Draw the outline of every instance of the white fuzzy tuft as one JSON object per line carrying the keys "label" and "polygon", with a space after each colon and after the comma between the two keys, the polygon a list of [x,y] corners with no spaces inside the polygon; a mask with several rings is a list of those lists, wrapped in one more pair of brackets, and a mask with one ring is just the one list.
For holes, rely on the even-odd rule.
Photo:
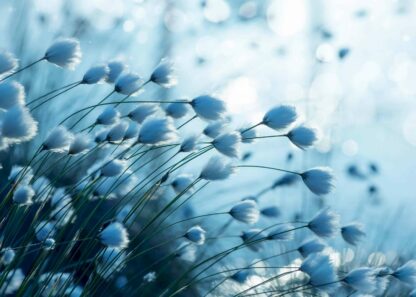
{"label": "white fuzzy tuft", "polygon": [[2,137],[7,138],[7,142],[11,144],[23,142],[31,140],[36,134],[38,129],[38,124],[32,117],[29,111],[26,107],[17,105],[8,110],[4,115],[3,122],[1,127],[2,133],[1,132]]}
{"label": "white fuzzy tuft", "polygon": [[54,42],[46,51],[44,58],[49,62],[61,67],[65,68],[74,69],[76,65],[80,63],[82,55],[80,45],[78,40],[71,38],[63,38],[65,39],[60,39]]}
{"label": "white fuzzy tuft", "polygon": [[94,66],[87,70],[87,71],[84,75],[82,81],[83,84],[96,84],[104,82],[107,78],[108,77],[109,69],[107,65],[103,64],[102,65],[98,65]]}
{"label": "white fuzzy tuft", "polygon": [[101,241],[105,246],[123,249],[127,247],[129,242],[127,230],[125,228],[122,224],[118,222],[115,222],[108,225],[108,226],[103,229],[99,235]]}
{"label": "white fuzzy tuft", "polygon": [[115,108],[111,106],[107,106],[103,112],[97,117],[96,122],[97,124],[104,125],[112,125],[118,122],[120,115],[119,111]]}
{"label": "white fuzzy tuft", "polygon": [[106,161],[102,162],[104,163],[100,170],[100,174],[101,176],[110,177],[117,176],[123,173],[125,170],[127,166],[127,162],[123,160],[114,159],[116,160]]}
{"label": "white fuzzy tuft", "polygon": [[131,120],[123,138],[123,140],[128,140],[133,139],[138,137],[139,132],[140,128],[138,124],[136,122],[132,121]]}
{"label": "white fuzzy tuft", "polygon": [[213,156],[204,167],[201,172],[200,177],[201,178],[207,180],[213,181],[218,180],[222,180],[226,179],[232,174],[235,172],[235,168],[232,164],[217,156]]}
{"label": "white fuzzy tuft", "polygon": [[404,264],[394,271],[392,275],[399,280],[407,284],[412,287],[416,287],[416,262],[415,260],[411,260]]}
{"label": "white fuzzy tuft", "polygon": [[0,261],[2,264],[7,265],[11,264],[13,261],[15,257],[15,253],[13,249],[9,248],[5,248],[1,250],[2,255]]}
{"label": "white fuzzy tuft", "polygon": [[114,90],[119,93],[130,96],[136,94],[140,89],[143,85],[143,81],[141,77],[137,74],[133,73],[124,73],[126,74],[121,74],[117,80],[116,81]]}
{"label": "white fuzzy tuft", "polygon": [[256,139],[257,134],[255,129],[248,129],[248,127],[243,128],[239,129],[239,132],[241,136],[243,144],[244,143],[251,143],[255,142],[255,137]]}
{"label": "white fuzzy tuft", "polygon": [[312,192],[317,195],[324,195],[329,194],[334,187],[334,177],[331,169],[327,167],[316,167],[306,171],[301,174],[302,179],[305,184],[310,190]]}
{"label": "white fuzzy tuft", "polygon": [[225,118],[226,108],[224,101],[218,99],[208,95],[204,95],[194,98],[190,103],[194,110],[197,115],[201,118],[206,120],[210,120],[215,121]]}
{"label": "white fuzzy tuft", "polygon": [[186,238],[192,242],[198,245],[203,245],[205,241],[206,236],[206,232],[204,229],[197,225],[192,227],[186,232],[185,237]]}
{"label": "white fuzzy tuft", "polygon": [[257,222],[259,218],[260,214],[256,202],[252,200],[246,200],[241,202],[240,202],[234,206],[233,206],[229,212],[231,216],[235,219],[244,223],[251,224],[253,224]]}
{"label": "white fuzzy tuft", "polygon": [[33,203],[32,198],[34,197],[35,193],[35,192],[31,186],[27,185],[22,185],[18,186],[13,195],[13,200],[16,204],[21,205],[29,205]]}
{"label": "white fuzzy tuft", "polygon": [[310,147],[313,146],[318,139],[318,133],[316,129],[309,127],[304,126],[300,126],[291,130],[287,135],[287,136],[293,144],[302,149],[305,149]]}
{"label": "white fuzzy tuft", "polygon": [[88,134],[80,133],[74,136],[72,141],[69,147],[68,154],[71,155],[75,155],[85,153],[91,148],[92,144],[91,138]]}
{"label": "white fuzzy tuft", "polygon": [[377,285],[375,272],[373,269],[366,267],[362,267],[354,269],[348,273],[342,281],[349,286],[361,293],[365,293],[370,294],[377,289],[376,285]]}
{"label": "white fuzzy tuft", "polygon": [[280,130],[286,128],[294,122],[296,121],[297,117],[297,113],[295,108],[291,106],[284,105],[280,105],[280,106],[275,107],[268,111],[263,118],[263,119],[262,123],[267,126],[271,128],[276,130]]}
{"label": "white fuzzy tuft", "polygon": [[4,82],[0,84],[0,107],[1,109],[5,109],[7,110],[17,105],[24,105],[25,103],[25,91],[23,86],[19,83],[15,81],[12,81],[8,82]]}
{"label": "white fuzzy tuft", "polygon": [[13,72],[18,66],[18,62],[16,58],[10,53],[5,51],[1,52],[0,53],[0,75],[3,76],[7,75]]}
{"label": "white fuzzy tuft", "polygon": [[270,240],[280,240],[284,241],[291,240],[294,238],[294,232],[291,230],[295,228],[293,226],[289,224],[284,224],[286,225],[280,225],[272,229],[274,230],[270,231],[267,237]]}
{"label": "white fuzzy tuft", "polygon": [[213,146],[221,153],[229,157],[235,158],[239,158],[240,154],[241,135],[237,132],[228,132],[230,133],[225,133],[215,138],[212,142]]}
{"label": "white fuzzy tuft", "polygon": [[184,174],[177,176],[171,183],[171,185],[174,190],[178,195],[186,190],[189,192],[193,191],[191,190],[193,189],[189,188],[194,181],[195,180],[191,175],[185,174]]}
{"label": "white fuzzy tuft", "polygon": [[221,121],[216,121],[218,122],[214,122],[206,126],[204,130],[203,129],[203,134],[210,138],[214,138],[222,134],[225,128],[225,123]]}
{"label": "white fuzzy tuft", "polygon": [[35,231],[36,239],[42,242],[46,240],[46,239],[54,236],[56,232],[55,224],[51,222],[43,221],[42,221],[36,226]]}
{"label": "white fuzzy tuft", "polygon": [[136,108],[133,110],[129,112],[128,117],[132,120],[140,124],[148,117],[151,115],[155,114],[159,109],[157,105],[153,104],[148,104],[144,103],[146,104],[141,104]]}
{"label": "white fuzzy tuft", "polygon": [[364,227],[362,224],[358,223],[352,223],[350,224],[342,227],[341,230],[341,234],[344,240],[348,243],[352,245],[357,245],[363,238],[366,234],[364,231]]}
{"label": "white fuzzy tuft", "polygon": [[124,140],[124,138],[126,134],[126,132],[129,127],[129,123],[125,121],[121,121],[113,126],[108,132],[107,135],[106,140],[110,142],[118,142]]}
{"label": "white fuzzy tuft", "polygon": [[174,67],[173,62],[167,59],[162,59],[162,60],[158,66],[156,67],[151,75],[150,80],[151,81],[163,87],[168,88],[172,87],[172,86],[176,85],[177,81],[177,80],[174,74]]}
{"label": "white fuzzy tuft", "polygon": [[194,262],[196,259],[196,254],[197,250],[196,245],[190,244],[191,243],[187,243],[183,242],[185,243],[180,244],[177,249],[176,252],[176,256],[182,260],[188,262]]}
{"label": "white fuzzy tuft", "polygon": [[339,230],[339,215],[327,208],[318,213],[308,224],[308,228],[313,232],[320,237],[331,237],[337,234]]}
{"label": "white fuzzy tuft", "polygon": [[46,150],[53,152],[60,153],[68,152],[71,144],[73,140],[73,134],[69,131],[63,126],[58,126],[51,131],[46,139],[43,144],[43,149]]}
{"label": "white fuzzy tuft", "polygon": [[178,103],[174,102],[175,103],[170,103],[166,106],[165,111],[165,113],[169,116],[175,119],[178,119],[184,117],[189,111],[189,106],[186,104],[182,103]]}
{"label": "white fuzzy tuft", "polygon": [[181,144],[180,148],[180,152],[191,152],[197,149],[198,144],[198,140],[199,136],[197,135],[193,135],[184,139]]}
{"label": "white fuzzy tuft", "polygon": [[337,276],[335,270],[334,266],[329,256],[319,253],[315,253],[308,256],[302,263],[299,270],[305,273],[309,276],[309,283],[313,286],[320,290],[330,293],[337,289],[339,285]]}
{"label": "white fuzzy tuft", "polygon": [[127,65],[120,61],[112,61],[107,64],[109,71],[107,77],[107,82],[110,83],[114,83],[123,72],[124,71],[127,69]]}
{"label": "white fuzzy tuft", "polygon": [[314,238],[303,242],[297,249],[300,254],[305,258],[311,254],[316,253],[322,252],[326,247],[326,245],[321,241],[318,239]]}
{"label": "white fuzzy tuft", "polygon": [[138,140],[139,142],[144,144],[159,145],[164,144],[171,143],[177,140],[178,136],[177,131],[173,124],[172,120],[168,118],[147,118],[143,123],[139,133]]}

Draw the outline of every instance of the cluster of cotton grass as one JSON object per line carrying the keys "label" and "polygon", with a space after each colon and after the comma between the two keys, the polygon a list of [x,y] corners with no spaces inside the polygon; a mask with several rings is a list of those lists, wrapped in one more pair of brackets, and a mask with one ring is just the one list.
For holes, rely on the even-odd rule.
{"label": "cluster of cotton grass", "polygon": [[[41,144],[26,163],[12,165],[8,180],[2,189],[1,212],[1,256],[0,295],[11,294],[18,296],[102,296],[103,292],[116,296],[155,296],[155,292],[164,296],[204,295],[235,296],[263,295],[268,296],[332,294],[336,296],[358,294],[383,295],[390,285],[398,292],[409,292],[416,284],[416,263],[412,261],[393,267],[350,267],[334,263],[330,249],[324,240],[338,234],[350,245],[356,246],[365,235],[361,224],[353,223],[340,227],[338,214],[329,209],[323,209],[307,221],[282,222],[278,220],[279,210],[275,207],[262,207],[257,197],[243,200],[230,208],[211,213],[177,219],[177,210],[196,198],[206,185],[226,179],[240,170],[267,170],[284,176],[270,189],[300,181],[315,195],[328,195],[333,187],[333,176],[330,168],[320,167],[296,171],[256,164],[250,165],[240,163],[240,147],[264,138],[283,137],[301,149],[311,148],[317,139],[317,130],[305,125],[295,125],[298,115],[294,106],[281,105],[271,108],[258,123],[244,129],[232,130],[225,120],[227,116],[224,102],[210,95],[178,100],[138,100],[134,97],[144,91],[146,85],[151,83],[167,88],[176,83],[170,62],[164,59],[146,79],[127,70],[126,65],[119,61],[93,66],[77,81],[27,101],[23,86],[14,80],[16,74],[37,64],[48,62],[63,68],[73,68],[80,62],[81,54],[79,43],[72,39],[60,39],[50,46],[42,57],[27,66],[19,68],[16,60],[10,52],[0,54],[0,78],[1,138],[2,150],[34,139]],[[61,123],[43,139],[36,139],[37,123],[30,113],[78,86],[99,83],[113,84],[112,91],[95,103],[69,115],[63,115]],[[241,235],[228,234],[227,225],[216,230],[216,218],[224,215],[241,226]],[[206,122],[206,128],[191,136],[181,137],[181,128],[198,119]],[[210,152],[215,152],[194,175],[184,173],[183,168],[196,163]],[[135,259],[158,253],[158,260],[147,267],[134,267]],[[171,265],[181,265],[179,272],[158,285],[159,276]],[[246,266],[237,267],[227,260],[240,251],[245,251]],[[75,169],[82,177],[70,184],[62,185],[61,177]],[[48,161],[51,157],[61,167],[58,175],[48,176]],[[213,253],[216,245],[238,239],[232,247]],[[257,126],[265,126],[276,133],[271,135],[257,135]],[[251,228],[262,218],[269,220],[266,228]],[[92,122],[84,123],[95,110],[100,112]],[[96,157],[84,173],[83,168],[92,155]],[[157,206],[152,202],[163,195],[164,199]],[[130,112],[123,114],[119,108],[128,106]],[[272,254],[262,258],[263,250],[270,250]],[[123,99],[110,98],[120,93]],[[149,173],[148,163],[155,166]],[[158,243],[149,247],[155,238]]]}

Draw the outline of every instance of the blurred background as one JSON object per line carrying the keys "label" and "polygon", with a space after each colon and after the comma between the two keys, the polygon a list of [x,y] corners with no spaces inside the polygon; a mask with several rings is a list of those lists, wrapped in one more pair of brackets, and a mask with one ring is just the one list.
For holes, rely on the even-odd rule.
{"label": "blurred background", "polygon": [[[179,84],[168,90],[149,87],[140,97],[144,99],[192,98],[205,93],[215,94],[227,102],[233,125],[237,128],[259,121],[270,107],[283,103],[295,104],[303,116],[299,121],[320,127],[322,138],[315,149],[303,153],[283,139],[267,139],[244,151],[248,164],[259,164],[300,170],[319,165],[334,167],[337,178],[336,190],[326,198],[313,197],[300,186],[287,189],[280,187],[262,196],[264,203],[282,208],[282,218],[294,218],[300,213],[312,216],[322,205],[329,205],[342,214],[343,224],[357,219],[365,224],[368,238],[365,243],[371,250],[411,255],[416,247],[413,230],[416,223],[415,184],[416,152],[416,40],[416,2],[409,0],[330,0],[171,0],[118,0],[1,0],[0,5],[0,47],[16,54],[24,65],[42,56],[47,46],[59,36],[73,36],[80,40],[83,51],[83,62],[73,73],[52,66],[36,68],[19,76],[27,90],[28,98],[33,98],[62,85],[81,79],[83,73],[92,65],[122,58],[134,71],[146,77],[164,56],[175,61]],[[242,171],[222,186],[211,186],[186,209],[191,213],[206,213],[226,207],[269,186],[281,176],[260,170]],[[39,131],[43,136],[62,119],[62,115],[98,100],[111,90],[111,86],[81,86],[35,114],[43,120]],[[200,121],[188,127],[188,134],[207,124]],[[16,158],[25,158],[25,150],[14,151]],[[272,134],[266,129],[259,129],[259,135]],[[197,174],[198,168],[188,168]]]}

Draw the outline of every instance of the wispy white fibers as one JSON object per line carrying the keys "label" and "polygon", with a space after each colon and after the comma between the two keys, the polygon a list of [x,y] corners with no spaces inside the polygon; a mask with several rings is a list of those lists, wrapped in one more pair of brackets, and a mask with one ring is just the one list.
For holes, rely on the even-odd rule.
{"label": "wispy white fibers", "polygon": [[188,262],[194,262],[196,259],[196,254],[197,250],[196,245],[188,243],[183,242],[183,243],[179,245],[176,251],[176,256],[182,260]]}
{"label": "wispy white fibers", "polygon": [[82,55],[80,45],[78,40],[71,38],[64,38],[56,41],[47,49],[44,58],[49,62],[65,68],[74,69],[76,65],[80,63]]}
{"label": "wispy white fibers", "polygon": [[111,125],[117,123],[120,117],[120,115],[119,111],[115,108],[111,106],[107,106],[101,114],[97,117],[96,122],[97,124],[104,125]]}
{"label": "wispy white fibers", "polygon": [[42,242],[46,240],[47,238],[51,238],[55,235],[56,231],[55,224],[51,222],[43,221],[42,221],[36,226],[35,230],[35,234],[37,239]]}
{"label": "wispy white fibers", "polygon": [[71,155],[75,155],[85,153],[92,147],[92,141],[90,137],[90,135],[83,133],[79,133],[75,135],[74,136],[71,143],[69,147],[68,154]]}
{"label": "wispy white fibers", "polygon": [[287,136],[292,143],[298,147],[302,149],[305,149],[310,147],[313,146],[318,139],[318,133],[316,129],[310,127],[304,126],[300,126],[291,130],[287,135]]}
{"label": "wispy white fibers", "polygon": [[124,137],[128,128],[129,128],[129,123],[126,121],[122,121],[118,123],[117,123],[113,126],[110,129],[107,134],[107,138],[106,140],[110,142],[118,142],[124,140]]}
{"label": "wispy white fibers", "polygon": [[286,128],[290,125],[295,122],[297,118],[297,114],[296,109],[292,106],[285,105],[281,105],[276,107],[275,107],[270,110],[264,115],[262,123],[267,126],[271,128],[276,130],[280,130]]}
{"label": "wispy white fibers", "polygon": [[313,239],[309,239],[301,243],[297,250],[302,256],[306,258],[308,256],[311,254],[316,253],[322,252],[326,247],[326,244],[316,238],[311,238]]}
{"label": "wispy white fibers", "polygon": [[225,117],[226,109],[225,102],[221,100],[208,95],[203,95],[193,99],[190,103],[196,114],[201,118],[206,120],[210,120],[214,121],[222,119]]}
{"label": "wispy white fibers", "polygon": [[124,251],[117,248],[105,248],[101,254],[99,258],[98,264],[96,268],[97,273],[102,277],[106,279],[112,276],[114,273],[123,269],[125,258],[126,256]]}
{"label": "wispy white fibers", "polygon": [[361,293],[365,293],[370,294],[377,289],[376,285],[377,285],[375,272],[373,269],[366,267],[361,267],[352,270],[344,277],[342,281],[357,291]]}
{"label": "wispy white fibers", "polygon": [[29,205],[33,203],[32,198],[34,197],[35,193],[32,187],[28,185],[19,185],[16,189],[13,195],[13,201],[18,205]]}
{"label": "wispy white fibers", "polygon": [[191,176],[193,175],[185,174],[180,174],[182,175],[178,175],[171,183],[172,188],[173,188],[177,195],[185,191],[186,189],[188,192],[192,192],[192,188],[190,188],[190,187],[195,180],[196,179]]}
{"label": "wispy white fibers", "polygon": [[115,61],[110,61],[107,66],[108,66],[109,71],[106,79],[108,83],[114,83],[123,72],[127,69],[127,65],[121,61],[113,60]]}
{"label": "wispy white fibers", "polygon": [[232,174],[235,172],[235,167],[231,164],[233,163],[229,162],[218,156],[212,156],[202,170],[200,176],[201,179],[209,180],[211,181],[222,180],[226,179]]}
{"label": "wispy white fibers", "polygon": [[123,173],[127,166],[127,162],[124,160],[113,159],[115,160],[108,161],[104,161],[102,166],[100,170],[100,174],[101,176],[110,177],[117,176]]}
{"label": "wispy white fibers", "polygon": [[169,88],[177,84],[177,79],[174,73],[174,67],[173,62],[168,59],[165,58],[160,62],[158,66],[154,69],[150,77],[150,81],[151,81],[163,87],[168,88]]}
{"label": "wispy white fibers", "polygon": [[328,208],[326,208],[318,213],[308,224],[308,228],[313,232],[320,237],[331,237],[338,233],[339,229],[339,215]]}
{"label": "wispy white fibers", "polygon": [[263,248],[263,240],[266,238],[261,229],[255,228],[254,228],[247,230],[243,230],[242,235],[241,233],[241,238],[248,248],[256,252]]}
{"label": "wispy white fibers", "polygon": [[169,118],[161,118],[153,117],[151,118],[147,118],[143,123],[140,130],[138,138],[138,142],[145,144],[158,145],[170,143],[175,142],[178,138],[178,134],[176,129],[173,124],[172,120]]}
{"label": "wispy white fibers", "polygon": [[217,137],[212,141],[212,145],[221,153],[229,157],[235,158],[239,158],[240,154],[241,135],[237,132],[228,132],[230,133],[225,133]]}
{"label": "wispy white fibers", "polygon": [[392,274],[393,276],[402,282],[406,283],[407,284],[412,287],[416,286],[416,260],[412,260],[407,262],[403,265],[396,269]]}
{"label": "wispy white fibers", "polygon": [[244,143],[251,143],[255,142],[257,134],[255,129],[250,129],[247,127],[239,129],[239,132],[241,136],[243,144]]}
{"label": "wispy white fibers", "polygon": [[187,104],[172,102],[174,103],[169,103],[165,108],[165,113],[169,116],[175,119],[178,119],[183,117],[189,112],[189,108]]}
{"label": "wispy white fibers", "polygon": [[116,81],[114,90],[119,93],[130,96],[133,95],[138,92],[143,85],[143,81],[141,77],[138,74],[129,72],[131,73],[122,73],[118,78]]}
{"label": "wispy white fibers", "polygon": [[283,225],[279,225],[274,228],[268,233],[267,238],[267,239],[272,240],[279,240],[283,241],[292,240],[294,236],[294,232],[290,230],[294,229],[295,228],[291,225],[289,224],[285,224]]}
{"label": "wispy white fibers", "polygon": [[1,133],[2,137],[6,138],[6,141],[11,144],[23,142],[31,140],[36,134],[38,129],[38,124],[32,117],[29,111],[26,107],[17,105],[10,108],[4,115],[3,121],[1,127]]}
{"label": "wispy white fibers", "polygon": [[142,104],[141,104],[136,108],[129,112],[128,117],[132,120],[140,124],[148,117],[151,115],[155,114],[159,109],[157,105],[153,104],[144,103]]}
{"label": "wispy white fibers", "polygon": [[206,235],[206,231],[201,227],[197,225],[192,227],[186,232],[185,237],[186,238],[190,241],[198,245],[203,245],[205,241]]}
{"label": "wispy white fibers", "polygon": [[329,194],[334,187],[334,177],[331,169],[327,167],[318,167],[307,170],[301,174],[302,179],[305,184],[310,190],[312,192],[317,195],[324,195]]}
{"label": "wispy white fibers", "polygon": [[197,149],[198,144],[198,140],[199,136],[197,135],[193,135],[186,137],[182,142],[180,148],[180,152],[191,152]]}
{"label": "wispy white fibers", "polygon": [[143,276],[143,280],[149,283],[152,282],[154,282],[156,280],[157,276],[156,277],[156,272],[152,271]]}
{"label": "wispy white fibers", "polygon": [[7,271],[7,275],[5,280],[4,280],[3,284],[0,288],[0,292],[3,292],[8,295],[11,294],[15,293],[20,287],[25,277],[21,269],[20,268],[18,269],[14,269],[9,271],[5,270]]}
{"label": "wispy white fibers", "polygon": [[358,223],[352,223],[341,227],[341,234],[344,240],[348,243],[352,245],[357,245],[363,238],[366,234],[364,231],[364,227],[362,224]]}
{"label": "wispy white fibers", "polygon": [[108,65],[102,64],[101,65],[97,65],[90,68],[87,71],[84,75],[81,83],[86,84],[96,84],[104,82],[107,78],[109,71]]}
{"label": "wispy white fibers", "polygon": [[1,51],[0,54],[0,76],[4,76],[9,74],[13,72],[18,66],[18,62],[16,58],[10,53],[5,51]]}
{"label": "wispy white fibers", "polygon": [[210,138],[214,138],[222,134],[225,128],[225,123],[222,121],[217,121],[212,123],[211,123],[204,128],[203,133],[205,135]]}
{"label": "wispy white fibers", "polygon": [[97,143],[104,143],[102,142],[106,141],[108,132],[110,130],[107,128],[102,128],[95,133],[94,140]]}
{"label": "wispy white fibers", "polygon": [[259,218],[260,214],[256,202],[252,200],[246,200],[240,202],[232,207],[229,213],[233,218],[239,221],[249,224],[253,224],[257,222]]}
{"label": "wispy white fibers", "polygon": [[9,248],[5,248],[1,250],[2,257],[1,255],[1,257],[0,262],[5,265],[8,265],[12,263],[15,257],[15,253],[13,249]]}
{"label": "wispy white fibers", "polygon": [[136,122],[132,121],[130,121],[128,125],[128,127],[124,135],[123,140],[128,140],[137,138],[139,133],[140,128],[138,124]]}
{"label": "wispy white fibers", "polygon": [[123,249],[127,247],[129,242],[128,234],[126,229],[125,228],[121,223],[117,222],[113,222],[104,228],[99,235],[99,237],[101,241],[105,246]]}
{"label": "wispy white fibers", "polygon": [[69,131],[63,126],[58,126],[52,130],[49,134],[45,141],[43,143],[43,149],[46,150],[57,153],[61,153],[68,152],[71,144],[73,140],[73,134]]}
{"label": "wispy white fibers", "polygon": [[19,83],[15,81],[8,81],[10,82],[6,82],[0,83],[0,108],[3,109],[9,109],[14,106],[19,105],[24,105],[25,101],[25,91],[23,86]]}
{"label": "wispy white fibers", "polygon": [[320,290],[330,293],[339,287],[338,281],[334,266],[329,256],[321,253],[315,253],[308,256],[302,263],[299,270],[305,273],[309,276],[309,283],[313,286]]}

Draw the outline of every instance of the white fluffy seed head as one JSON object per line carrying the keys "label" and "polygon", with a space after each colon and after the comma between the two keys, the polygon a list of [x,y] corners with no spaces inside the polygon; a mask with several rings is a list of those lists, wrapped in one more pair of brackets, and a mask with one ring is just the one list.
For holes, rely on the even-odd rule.
{"label": "white fluffy seed head", "polygon": [[4,115],[3,122],[1,126],[1,132],[2,137],[7,138],[6,142],[11,143],[9,144],[16,143],[25,142],[31,140],[36,134],[38,130],[38,124],[32,117],[28,109],[24,106],[16,105],[8,110]]}
{"label": "white fluffy seed head", "polygon": [[211,181],[222,180],[226,179],[232,174],[235,172],[235,167],[229,162],[218,156],[214,156],[210,158],[210,159],[201,171],[200,178]]}
{"label": "white fluffy seed head", "polygon": [[71,144],[73,140],[73,134],[69,131],[63,126],[58,126],[52,130],[49,134],[45,141],[43,143],[43,149],[46,150],[53,152],[60,153],[68,152]]}
{"label": "white fluffy seed head", "polygon": [[179,245],[176,251],[176,256],[182,260],[188,262],[194,262],[196,259],[196,254],[197,250],[196,245],[190,243],[184,242],[183,243]]}
{"label": "white fluffy seed head", "polygon": [[313,146],[318,139],[318,133],[316,129],[314,128],[309,127],[305,126],[300,126],[291,130],[287,135],[287,136],[292,143],[298,147],[302,149],[305,149],[310,147]]}
{"label": "white fluffy seed head", "polygon": [[278,130],[284,129],[296,121],[297,115],[296,109],[292,106],[284,105],[279,106],[275,107],[268,111],[263,118],[262,123],[267,126],[273,129]]}
{"label": "white fluffy seed head", "polygon": [[3,52],[0,52],[0,76],[5,76],[13,72],[18,66],[18,62],[16,58],[10,53],[5,51],[1,51]]}
{"label": "white fluffy seed head", "polygon": [[215,138],[212,142],[213,146],[221,153],[229,157],[234,158],[239,158],[240,154],[241,135],[237,132],[229,132],[221,135]]}
{"label": "white fluffy seed head", "polygon": [[205,135],[210,138],[215,138],[221,134],[222,134],[225,128],[225,123],[222,121],[219,121],[211,123],[204,128],[203,133]]}
{"label": "white fluffy seed head", "polygon": [[203,245],[205,241],[206,235],[206,231],[201,227],[197,225],[192,227],[186,232],[185,237],[186,238],[190,241],[198,245]]}
{"label": "white fluffy seed head", "polygon": [[97,65],[90,68],[87,71],[84,75],[82,79],[82,83],[85,84],[96,84],[104,82],[107,78],[108,77],[109,69],[107,65],[103,64],[99,65]]}
{"label": "white fluffy seed head", "polygon": [[89,135],[84,133],[77,133],[73,138],[71,143],[69,147],[68,154],[71,155],[75,155],[85,153],[90,149],[92,145],[92,141]]}
{"label": "white fluffy seed head", "polygon": [[218,99],[208,95],[203,95],[193,99],[190,103],[195,112],[201,119],[213,121],[219,120],[225,118],[226,108],[224,101]]}
{"label": "white fluffy seed head", "polygon": [[143,123],[140,130],[138,138],[138,142],[143,144],[158,145],[165,144],[175,142],[178,138],[178,134],[176,129],[173,124],[172,120],[169,118],[162,118],[152,117],[146,119]]}
{"label": "white fluffy seed head", "polygon": [[114,60],[116,61],[110,61],[107,66],[108,66],[109,71],[106,79],[108,83],[114,83],[123,72],[124,71],[127,69],[127,65],[124,63],[120,61]]}
{"label": "white fluffy seed head", "polygon": [[187,104],[172,102],[174,103],[169,103],[165,108],[165,113],[169,116],[175,119],[178,119],[183,117],[189,112],[189,108]]}
{"label": "white fluffy seed head", "polygon": [[241,238],[248,248],[252,250],[257,252],[263,248],[264,239],[266,238],[261,229],[253,228],[248,230],[244,230],[241,235]]}
{"label": "white fluffy seed head", "polygon": [[365,293],[370,294],[377,289],[377,285],[375,272],[373,269],[366,267],[362,267],[351,270],[344,278],[343,282],[357,291],[361,293]]}
{"label": "white fluffy seed head", "polygon": [[239,134],[240,132],[241,138],[243,143],[251,143],[255,142],[255,137],[256,139],[257,134],[255,129],[250,129],[247,127],[239,129]]}
{"label": "white fluffy seed head", "polygon": [[278,240],[285,241],[292,240],[294,236],[294,232],[291,230],[295,228],[293,226],[289,224],[284,224],[286,225],[279,225],[272,229],[268,234],[267,238],[270,240]]}
{"label": "white fluffy seed head", "polygon": [[127,166],[127,162],[124,160],[122,160],[115,159],[110,161],[105,161],[103,165],[100,170],[100,172],[101,176],[110,177],[117,176],[123,173]]}
{"label": "white fluffy seed head", "polygon": [[185,190],[189,191],[193,191],[192,190],[190,187],[191,185],[194,181],[195,180],[191,175],[187,174],[180,174],[182,175],[178,175],[171,183],[172,188],[173,188],[176,193],[179,194],[185,191]]}
{"label": "white fluffy seed head", "polygon": [[360,223],[352,223],[341,227],[341,234],[344,240],[348,243],[355,246],[356,245],[365,237],[364,226]]}
{"label": "white fluffy seed head", "polygon": [[13,200],[16,204],[21,205],[29,205],[33,203],[32,198],[34,197],[35,193],[35,192],[31,186],[27,185],[19,185],[16,189],[13,195]]}
{"label": "white fluffy seed head", "polygon": [[123,140],[128,140],[133,139],[138,137],[139,132],[140,128],[138,124],[136,122],[132,121],[130,121],[128,125],[128,127],[123,138]]}
{"label": "white fluffy seed head", "polygon": [[412,260],[407,262],[394,271],[392,275],[399,280],[404,283],[412,287],[416,286],[416,260]]}
{"label": "white fluffy seed head", "polygon": [[35,230],[36,239],[42,242],[46,240],[48,238],[52,238],[55,234],[56,230],[55,225],[54,223],[45,221],[41,221],[36,227]]}
{"label": "white fluffy seed head", "polygon": [[181,144],[180,148],[180,152],[191,152],[197,149],[199,135],[193,135],[184,139]]}
{"label": "white fluffy seed head", "polygon": [[28,185],[34,175],[33,173],[33,169],[29,166],[30,167],[24,167],[17,165],[13,165],[11,169],[10,173],[8,177],[8,180],[13,183],[18,183],[21,185]]}
{"label": "white fluffy seed head", "polygon": [[335,270],[334,266],[329,256],[321,253],[315,253],[308,256],[302,263],[299,270],[305,273],[309,276],[309,284],[310,284],[320,290],[330,293],[337,289],[339,285],[337,276]]}
{"label": "white fluffy seed head", "polygon": [[80,63],[82,55],[80,45],[78,40],[71,38],[64,38],[56,41],[47,49],[44,58],[49,62],[61,67],[66,68],[73,69],[76,65]]}
{"label": "white fluffy seed head", "polygon": [[145,104],[140,104],[138,107],[133,110],[129,112],[128,117],[132,120],[140,124],[148,117],[151,115],[155,114],[158,110],[158,106],[154,104],[150,104],[144,103]]}
{"label": "white fluffy seed head", "polygon": [[127,247],[129,242],[127,230],[125,228],[121,223],[117,222],[113,222],[104,228],[99,235],[99,237],[101,241],[105,246],[122,249]]}
{"label": "white fluffy seed head", "polygon": [[308,224],[308,228],[313,232],[320,237],[325,237],[323,238],[331,237],[337,234],[339,229],[339,215],[328,208],[326,208],[318,213]]}
{"label": "white fluffy seed head", "polygon": [[318,167],[307,170],[301,174],[302,179],[305,184],[310,190],[312,192],[317,195],[324,195],[329,194],[334,187],[334,176],[331,169],[327,167]]}
{"label": "white fluffy seed head", "polygon": [[259,218],[260,214],[256,202],[252,200],[246,200],[240,202],[234,206],[233,206],[229,212],[230,215],[235,219],[241,222],[249,224],[253,224],[257,222]]}
{"label": "white fluffy seed head", "polygon": [[316,238],[312,238],[312,239],[307,240],[302,243],[301,244],[297,249],[300,254],[305,258],[314,253],[319,253],[323,251],[326,247],[326,246],[323,242]]}
{"label": "white fluffy seed head", "polygon": [[131,73],[129,73],[121,74],[116,81],[114,90],[119,93],[130,96],[135,94],[140,90],[143,85],[143,81],[141,77],[138,74],[129,72]]}
{"label": "white fluffy seed head", "polygon": [[107,134],[106,140],[110,142],[118,142],[124,140],[125,135],[127,130],[129,127],[129,123],[126,121],[122,121],[118,123],[111,127]]}
{"label": "white fluffy seed head", "polygon": [[261,209],[261,214],[266,217],[273,218],[279,217],[281,214],[281,212],[279,208],[275,206],[270,206]]}
{"label": "white fluffy seed head", "polygon": [[12,263],[15,257],[15,253],[13,249],[9,248],[4,248],[1,252],[2,254],[0,262],[5,265],[8,265]]}
{"label": "white fluffy seed head", "polygon": [[10,81],[8,82],[4,82],[0,83],[0,108],[3,109],[7,110],[14,106],[19,105],[24,105],[25,103],[25,91],[23,86],[19,83],[15,81]]}
{"label": "white fluffy seed head", "polygon": [[177,84],[177,80],[175,75],[174,74],[174,67],[173,62],[168,59],[162,59],[162,60],[159,64],[153,71],[149,80],[163,87],[168,88],[169,88]]}
{"label": "white fluffy seed head", "polygon": [[110,130],[107,128],[103,128],[95,133],[94,140],[97,143],[104,143],[102,142],[106,141],[108,132]]}
{"label": "white fluffy seed head", "polygon": [[104,125],[112,125],[118,122],[118,121],[120,117],[120,112],[115,108],[111,106],[107,106],[101,114],[97,117],[96,122],[97,124]]}

